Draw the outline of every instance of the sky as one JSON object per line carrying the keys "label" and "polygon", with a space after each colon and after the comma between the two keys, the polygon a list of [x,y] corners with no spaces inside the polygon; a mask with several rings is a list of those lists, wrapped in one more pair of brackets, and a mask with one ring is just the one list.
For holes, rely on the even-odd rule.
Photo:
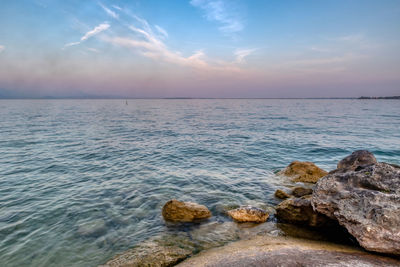
{"label": "sky", "polygon": [[168,97],[201,97],[244,98],[339,97],[380,96],[400,95],[400,0],[253,0],[249,1],[241,0],[70,0],[0,0],[0,97],[128,97],[137,98]]}

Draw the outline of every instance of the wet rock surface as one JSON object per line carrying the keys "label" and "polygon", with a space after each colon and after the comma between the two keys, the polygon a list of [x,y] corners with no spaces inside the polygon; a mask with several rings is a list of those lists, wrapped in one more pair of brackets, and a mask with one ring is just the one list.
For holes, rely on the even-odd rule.
{"label": "wet rock surface", "polygon": [[377,161],[374,155],[370,152],[366,150],[359,150],[354,152],[350,155],[341,160],[337,165],[337,169],[354,170],[358,167],[377,163]]}
{"label": "wet rock surface", "polygon": [[325,171],[320,168],[313,163],[311,162],[306,162],[294,161],[292,163],[279,173],[279,174],[291,177],[291,178],[294,182],[298,182],[315,183],[322,177],[329,173]]}
{"label": "wet rock surface", "polygon": [[313,210],[311,203],[311,196],[305,196],[300,198],[293,198],[285,200],[279,204],[276,208],[276,217],[281,221],[295,224],[312,226],[313,227],[317,227],[325,225],[331,223],[331,220],[324,215],[317,212]]}
{"label": "wet rock surface", "polygon": [[169,221],[178,222],[192,222],[198,220],[206,219],[212,216],[211,212],[210,212],[206,206],[191,202],[184,202],[173,199],[167,202],[164,206],[162,210],[162,214],[165,220]]}
{"label": "wet rock surface", "polygon": [[300,197],[312,194],[313,190],[310,188],[299,187],[295,187],[292,191],[292,195],[294,195],[296,197]]}
{"label": "wet rock surface", "polygon": [[260,223],[264,222],[268,219],[269,215],[267,212],[262,209],[250,206],[245,206],[232,210],[228,211],[228,215],[233,218],[236,222],[249,222]]}
{"label": "wet rock surface", "polygon": [[282,190],[278,189],[274,194],[274,196],[280,199],[286,199],[290,197],[290,195],[289,194]]}
{"label": "wet rock surface", "polygon": [[216,248],[199,254],[182,262],[178,266],[182,267],[211,266],[275,266],[399,266],[400,261],[391,258],[369,254],[358,249],[346,246],[327,243],[319,241],[318,242],[301,239],[278,237],[260,236],[250,240],[239,241],[220,248]]}
{"label": "wet rock surface", "polygon": [[[338,172],[333,172],[318,181],[314,190],[312,197],[312,205],[319,212],[326,215],[331,218],[337,220],[339,224],[345,227],[351,235],[355,237],[361,246],[368,250],[384,253],[395,254],[400,255],[400,169],[392,165],[384,163],[377,163],[372,165],[357,166],[354,171]],[[353,168],[354,164],[349,164]]]}

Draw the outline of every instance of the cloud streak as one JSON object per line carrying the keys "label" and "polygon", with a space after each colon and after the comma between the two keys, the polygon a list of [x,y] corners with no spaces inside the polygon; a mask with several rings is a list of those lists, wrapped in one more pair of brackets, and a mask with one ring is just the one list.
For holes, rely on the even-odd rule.
{"label": "cloud streak", "polygon": [[234,53],[234,54],[236,58],[236,63],[243,63],[245,62],[245,58],[250,55],[256,51],[256,49],[237,49]]}
{"label": "cloud streak", "polygon": [[0,46],[0,53],[4,51],[5,50],[5,46],[1,45]]}
{"label": "cloud streak", "polygon": [[[107,14],[115,19],[118,19],[119,17],[119,15],[115,12],[105,6],[101,3],[98,4],[102,7],[102,8]],[[114,8],[118,9],[115,7],[114,7]]]}
{"label": "cloud streak", "polygon": [[110,24],[109,24],[105,22],[97,26],[92,30],[87,32],[84,36],[81,37],[80,41],[76,42],[67,43],[64,47],[68,47],[76,45],[78,45],[82,42],[83,42],[100,33],[106,30],[110,27]]}
{"label": "cloud streak", "polygon": [[[139,52],[145,57],[155,60],[174,64],[187,67],[191,67],[196,69],[220,71],[228,70],[233,71],[241,71],[235,64],[222,61],[212,61],[206,57],[205,53],[201,50],[196,51],[191,55],[186,57],[178,52],[170,50],[164,42],[159,38],[159,34],[155,34],[150,25],[146,20],[135,15],[131,14],[131,17],[135,19],[138,25],[131,25],[127,27],[136,34],[136,38],[126,36],[106,37],[101,38],[105,41],[117,46],[129,48]],[[154,27],[164,38],[168,37],[168,33],[159,26],[155,25]]]}
{"label": "cloud streak", "polygon": [[166,30],[161,27],[157,25],[155,25],[156,30],[160,33],[163,37],[168,38],[168,34]]}
{"label": "cloud streak", "polygon": [[205,16],[208,20],[212,21],[216,21],[223,25],[219,27],[219,30],[223,32],[228,34],[235,33],[242,31],[244,27],[243,23],[240,18],[236,15],[228,11],[228,5],[231,5],[232,3],[227,4],[224,0],[191,0],[190,3],[193,6],[199,8],[205,12]]}

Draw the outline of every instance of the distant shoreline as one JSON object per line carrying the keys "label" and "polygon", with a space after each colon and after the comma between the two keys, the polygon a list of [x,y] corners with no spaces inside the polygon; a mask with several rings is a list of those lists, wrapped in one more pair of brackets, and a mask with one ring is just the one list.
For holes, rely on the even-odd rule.
{"label": "distant shoreline", "polygon": [[245,98],[237,97],[239,98],[229,97],[223,98],[215,97],[217,98],[207,97],[153,97],[136,97],[102,97],[94,96],[92,97],[0,97],[0,100],[214,100],[258,100],[266,99],[277,100],[400,100],[400,96],[374,97],[364,97],[366,96],[358,97],[321,97],[289,98],[272,98],[274,97],[268,98],[269,97],[261,98]]}
{"label": "distant shoreline", "polygon": [[393,99],[400,100],[400,96],[395,96],[379,97],[370,97],[362,96],[357,99],[374,99],[372,100],[379,99]]}

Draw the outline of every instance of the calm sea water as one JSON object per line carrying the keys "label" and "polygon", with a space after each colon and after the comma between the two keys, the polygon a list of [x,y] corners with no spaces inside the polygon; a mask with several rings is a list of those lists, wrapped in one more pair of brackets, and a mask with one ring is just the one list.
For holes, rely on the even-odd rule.
{"label": "calm sea water", "polygon": [[161,100],[129,100],[127,106],[124,100],[2,100],[0,104],[0,266],[95,266],[140,242],[168,230],[160,214],[163,203],[172,198],[197,202],[208,206],[214,214],[213,220],[229,220],[221,211],[225,207],[245,204],[273,206],[277,203],[272,194],[282,181],[273,173],[295,160],[312,161],[326,170],[333,170],[338,160],[358,149],[367,149],[373,152],[378,160],[400,164],[400,102],[393,100]]}

